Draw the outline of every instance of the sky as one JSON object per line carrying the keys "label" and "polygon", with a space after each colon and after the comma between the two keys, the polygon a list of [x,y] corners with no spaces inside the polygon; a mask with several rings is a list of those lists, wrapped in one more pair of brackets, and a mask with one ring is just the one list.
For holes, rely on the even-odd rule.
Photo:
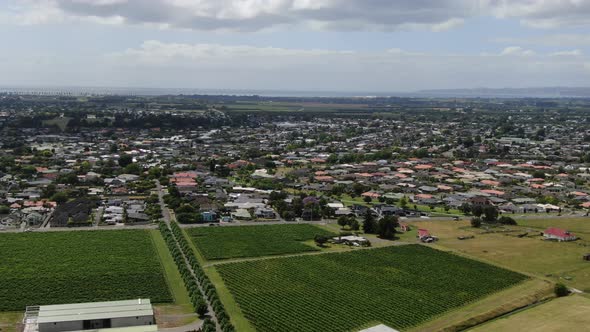
{"label": "sky", "polygon": [[316,91],[408,92],[426,89],[532,87],[555,86],[590,86],[590,0],[0,0],[0,86],[75,86]]}

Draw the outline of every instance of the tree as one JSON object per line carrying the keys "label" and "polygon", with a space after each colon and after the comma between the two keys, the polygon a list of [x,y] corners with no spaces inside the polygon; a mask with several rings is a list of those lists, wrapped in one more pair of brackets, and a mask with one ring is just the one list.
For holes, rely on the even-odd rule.
{"label": "tree", "polygon": [[195,305],[195,311],[201,318],[205,316],[208,312],[208,308],[207,304],[203,298],[202,297],[198,299]]}
{"label": "tree", "polygon": [[337,222],[340,227],[343,228],[349,224],[348,217],[346,216],[342,216],[338,218]]}
{"label": "tree", "polygon": [[408,201],[406,197],[405,196],[400,199],[400,206],[405,209],[407,207],[408,203]]}
{"label": "tree", "polygon": [[183,204],[174,211],[179,214],[182,213],[195,213],[196,211],[195,207],[189,204]]}
{"label": "tree", "polygon": [[505,225],[517,225],[517,223],[513,218],[506,216],[501,216],[498,220],[499,223]]}
{"label": "tree", "polygon": [[560,297],[567,296],[569,293],[568,287],[561,283],[557,283],[554,288],[555,295],[558,297]]}
{"label": "tree", "polygon": [[124,167],[124,172],[128,174],[133,174],[138,175],[142,172],[142,168],[139,164],[135,163],[130,163]]}
{"label": "tree", "polygon": [[55,202],[60,205],[68,201],[68,196],[66,192],[62,191],[60,191],[51,196],[50,200]]}
{"label": "tree", "polygon": [[124,167],[125,167],[133,162],[133,160],[132,156],[127,154],[122,154],[124,155],[121,155],[118,161],[119,166]]}
{"label": "tree", "polygon": [[480,205],[474,205],[472,208],[472,213],[474,216],[480,218],[483,213],[483,207]]}
{"label": "tree", "polygon": [[370,196],[366,196],[363,198],[364,202],[369,203],[373,200],[372,199]]}
{"label": "tree", "polygon": [[356,196],[360,196],[366,189],[365,186],[360,183],[356,182],[357,183],[354,183],[352,188],[354,193]]}
{"label": "tree", "polygon": [[349,223],[349,227],[350,225],[351,230],[358,231],[360,229],[360,225],[356,218],[350,218]]}
{"label": "tree", "polygon": [[475,228],[477,228],[481,227],[482,222],[481,218],[477,217],[473,217],[471,220],[471,226]]}
{"label": "tree", "polygon": [[467,203],[463,203],[458,209],[466,215],[467,215],[471,214],[472,210],[471,205],[470,205]]}
{"label": "tree", "polygon": [[378,233],[381,238],[388,239],[393,239],[395,235],[396,231],[396,229],[395,228],[399,226],[398,219],[396,216],[385,216],[379,220],[378,225],[377,223],[378,229]]}
{"label": "tree", "polygon": [[363,229],[364,233],[370,234],[374,234],[376,232],[377,228],[376,222],[374,217],[369,209],[365,212],[363,224]]}
{"label": "tree", "polygon": [[498,217],[498,211],[496,207],[490,205],[483,207],[483,212],[484,218],[483,216],[484,221],[488,222],[489,223],[495,223]]}
{"label": "tree", "polygon": [[4,205],[0,205],[0,215],[3,214],[8,214],[10,213],[10,209],[9,207]]}
{"label": "tree", "polygon": [[56,188],[55,184],[50,184],[42,189],[42,198],[48,198],[52,196],[56,193]]}
{"label": "tree", "polygon": [[324,247],[325,243],[329,240],[328,239],[326,236],[320,235],[315,235],[314,240],[318,247]]}

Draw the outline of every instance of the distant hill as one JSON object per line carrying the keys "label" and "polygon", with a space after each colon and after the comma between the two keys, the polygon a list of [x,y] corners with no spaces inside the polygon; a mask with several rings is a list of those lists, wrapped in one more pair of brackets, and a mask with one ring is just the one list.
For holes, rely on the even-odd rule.
{"label": "distant hill", "polygon": [[590,87],[539,87],[535,88],[498,88],[500,89],[488,88],[460,89],[444,89],[422,90],[416,92],[415,96],[434,97],[526,97],[549,98],[590,98]]}

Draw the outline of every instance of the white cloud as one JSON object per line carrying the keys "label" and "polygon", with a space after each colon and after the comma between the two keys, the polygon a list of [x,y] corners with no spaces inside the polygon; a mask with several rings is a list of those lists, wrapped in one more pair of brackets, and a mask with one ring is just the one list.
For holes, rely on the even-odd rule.
{"label": "white cloud", "polygon": [[428,29],[432,31],[443,31],[462,25],[465,19],[478,16],[488,16],[519,19],[525,25],[542,28],[590,25],[590,1],[586,0],[366,0],[20,0],[16,0],[17,13],[13,15],[15,22],[40,23],[55,21],[88,19],[94,22],[104,23],[135,24],[199,30],[216,30],[220,29],[249,31],[258,30],[280,25],[303,25],[310,28],[352,30]]}
{"label": "white cloud", "polygon": [[469,0],[398,0],[394,1],[378,0],[24,0],[19,3],[19,9],[15,16],[15,22],[24,22],[16,18],[28,17],[30,22],[43,23],[53,21],[90,19],[94,22],[148,25],[152,26],[202,30],[230,30],[253,31],[283,25],[301,25],[306,27],[333,30],[385,30],[408,29],[428,29],[434,31],[444,31],[463,24],[464,19],[477,14],[479,5]]}
{"label": "white cloud", "polygon": [[505,48],[501,51],[500,55],[505,56],[530,56],[535,55],[535,52],[531,50],[523,49],[522,47],[516,46],[510,46]]}
{"label": "white cloud", "polygon": [[581,56],[583,52],[577,49],[575,50],[571,50],[559,51],[551,53],[550,56]]}
{"label": "white cloud", "polygon": [[523,24],[537,28],[554,28],[566,26],[581,26],[590,24],[590,1],[584,0],[485,0],[483,1],[496,17],[505,18],[519,18]]}
{"label": "white cloud", "polygon": [[583,55],[574,57],[554,56],[547,54],[535,54],[531,51],[518,47],[509,48],[488,55],[429,54],[397,49],[378,51],[356,51],[312,50],[236,45],[167,43],[153,40],[145,42],[138,47],[110,54],[104,60],[98,61],[116,73],[113,77],[124,77],[130,86],[169,86],[173,87],[277,89],[306,90],[405,91],[429,88],[443,88],[484,86],[489,87],[525,87],[545,85],[559,85],[568,86],[583,85],[590,80],[590,72],[585,71],[589,59]]}
{"label": "white cloud", "polygon": [[492,39],[491,41],[498,43],[509,44],[532,45],[555,47],[571,47],[590,46],[590,34],[549,34],[545,35],[524,38],[502,37]]}

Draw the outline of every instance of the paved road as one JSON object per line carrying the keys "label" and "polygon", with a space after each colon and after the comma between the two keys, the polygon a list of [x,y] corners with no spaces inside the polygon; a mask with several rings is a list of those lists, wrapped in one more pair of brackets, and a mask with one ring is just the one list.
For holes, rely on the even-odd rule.
{"label": "paved road", "polygon": [[167,223],[165,224],[169,225],[172,218],[171,213],[171,212],[166,205],[163,198],[164,194],[163,189],[159,180],[154,180],[156,184],[156,190],[157,188],[159,202],[161,209],[163,217],[163,220]]}

